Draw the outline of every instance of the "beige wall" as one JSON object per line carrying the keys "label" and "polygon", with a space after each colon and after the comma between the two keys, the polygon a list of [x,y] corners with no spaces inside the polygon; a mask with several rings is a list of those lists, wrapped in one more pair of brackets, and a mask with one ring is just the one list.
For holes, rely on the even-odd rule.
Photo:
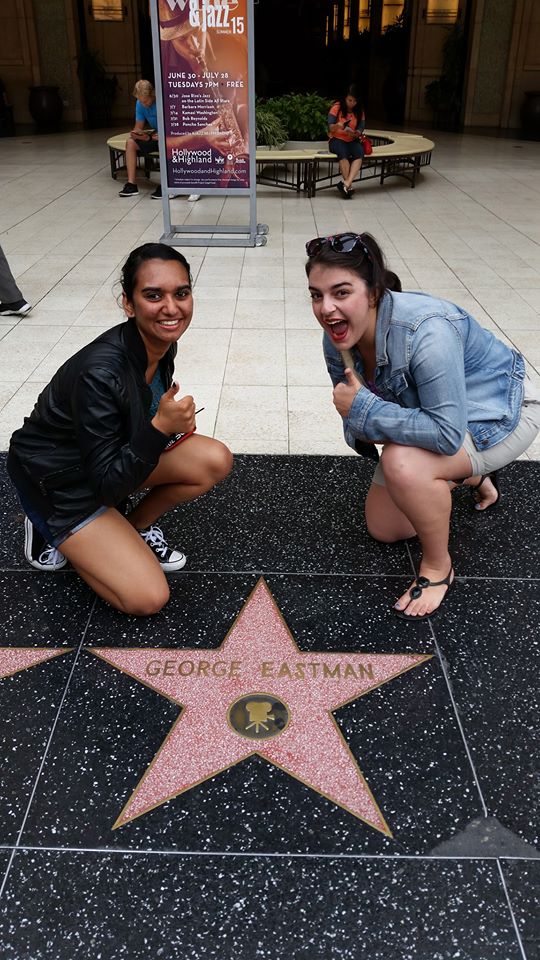
{"label": "beige wall", "polygon": [[502,126],[516,128],[520,126],[519,114],[524,92],[531,90],[540,90],[540,0],[517,0],[513,34],[509,54],[505,94],[502,107],[501,120]]}
{"label": "beige wall", "polygon": [[432,109],[425,104],[425,87],[433,80],[439,77],[442,64],[442,46],[448,34],[448,28],[434,24],[427,24],[424,15],[425,3],[421,0],[414,0],[412,7],[411,42],[407,86],[407,97],[405,115],[407,120],[429,123],[433,121]]}
{"label": "beige wall", "polygon": [[[520,109],[525,90],[540,90],[540,0],[470,0],[469,60],[464,88],[464,125],[520,129]],[[442,62],[442,45],[448,33],[443,27],[427,25],[423,16],[424,0],[412,0],[412,28],[408,78],[406,116],[409,121],[433,122],[432,111],[424,104],[425,86],[439,76]]]}
{"label": "beige wall", "polygon": [[64,104],[64,121],[78,124],[82,119],[78,78],[76,74],[76,34],[71,0],[0,0],[0,74],[14,110],[14,116],[16,124],[32,124],[32,119],[28,110],[29,86],[40,84],[58,85]]}
{"label": "beige wall", "polygon": [[126,18],[120,22],[93,21],[88,12],[88,3],[85,4],[88,48],[99,51],[109,73],[114,74],[118,77],[119,85],[116,98],[112,108],[112,119],[132,118],[134,114],[135,102],[131,94],[135,81],[141,77],[140,69],[137,6],[136,0],[125,0],[124,5],[127,12]]}
{"label": "beige wall", "polygon": [[[28,87],[38,84],[58,85],[64,104],[63,122],[75,124],[82,123],[83,112],[76,60],[78,45],[78,31],[75,0],[0,0],[0,76],[6,88],[9,100],[13,107],[16,124],[27,125],[33,122],[28,110]],[[124,0],[128,15],[122,23],[93,22],[88,13],[88,3],[85,3],[88,46],[101,54],[108,72],[117,75],[120,84],[112,113],[112,119],[124,120],[133,116],[134,102],[131,93],[134,83],[140,76],[137,6],[136,0]]]}
{"label": "beige wall", "polygon": [[16,122],[30,122],[31,118],[28,112],[28,87],[41,82],[37,41],[31,0],[4,0],[0,4],[0,76],[6,88],[9,100],[13,107]]}
{"label": "beige wall", "polygon": [[516,4],[514,0],[476,0],[471,19],[469,53],[469,67],[465,86],[464,121],[465,126],[501,126],[503,104],[507,80],[507,70],[512,38]]}

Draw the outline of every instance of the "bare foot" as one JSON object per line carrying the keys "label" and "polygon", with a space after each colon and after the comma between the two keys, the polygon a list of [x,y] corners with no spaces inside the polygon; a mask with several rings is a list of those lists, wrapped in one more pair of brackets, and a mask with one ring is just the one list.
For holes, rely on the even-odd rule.
{"label": "bare foot", "polygon": [[[480,487],[473,492],[473,495],[476,501],[474,509],[478,511],[482,511],[488,508],[497,502],[500,495],[489,477],[487,475],[482,482]],[[470,484],[471,486],[475,486],[477,484]],[[481,478],[478,478],[478,483]]]}
{"label": "bare foot", "polygon": [[[428,567],[422,564],[420,570],[420,575],[406,592],[399,598],[394,607],[398,615],[406,618],[426,617],[433,613],[440,605],[454,579],[454,572],[449,558],[448,564],[443,568]],[[427,585],[427,581],[438,586]]]}

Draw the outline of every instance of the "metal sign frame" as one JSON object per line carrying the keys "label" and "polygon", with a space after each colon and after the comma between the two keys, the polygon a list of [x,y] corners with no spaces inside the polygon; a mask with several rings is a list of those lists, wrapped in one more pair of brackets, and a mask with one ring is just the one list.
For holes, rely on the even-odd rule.
{"label": "metal sign frame", "polygon": [[155,77],[156,100],[158,119],[158,136],[164,229],[161,241],[173,246],[263,246],[267,243],[268,225],[257,223],[256,204],[256,164],[254,30],[253,0],[247,0],[248,66],[249,168],[249,188],[230,189],[226,187],[196,188],[196,192],[203,196],[244,197],[249,195],[249,223],[245,225],[215,223],[211,224],[172,224],[171,219],[170,201],[173,197],[195,193],[195,188],[168,187],[168,183],[161,61],[161,51],[158,0],[151,0],[152,43]]}

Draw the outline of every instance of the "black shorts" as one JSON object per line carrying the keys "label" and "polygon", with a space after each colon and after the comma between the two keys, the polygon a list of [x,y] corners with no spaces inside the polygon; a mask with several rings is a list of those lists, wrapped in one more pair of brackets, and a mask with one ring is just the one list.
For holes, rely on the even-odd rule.
{"label": "black shorts", "polygon": [[143,155],[146,155],[152,153],[158,153],[159,149],[158,140],[140,140],[133,138],[133,139],[138,151]]}

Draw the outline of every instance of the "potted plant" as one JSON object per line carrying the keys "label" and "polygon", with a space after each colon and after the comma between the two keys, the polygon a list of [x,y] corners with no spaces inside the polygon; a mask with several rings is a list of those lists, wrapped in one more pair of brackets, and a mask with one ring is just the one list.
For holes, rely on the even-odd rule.
{"label": "potted plant", "polygon": [[317,141],[327,138],[327,119],[330,101],[316,93],[299,94],[295,92],[278,97],[268,99],[263,106],[269,111],[279,118],[288,132],[289,140],[308,141]]}
{"label": "potted plant", "polygon": [[258,146],[264,146],[270,148],[282,148],[288,138],[288,133],[280,118],[261,104],[257,103],[255,113],[256,125],[256,142]]}

